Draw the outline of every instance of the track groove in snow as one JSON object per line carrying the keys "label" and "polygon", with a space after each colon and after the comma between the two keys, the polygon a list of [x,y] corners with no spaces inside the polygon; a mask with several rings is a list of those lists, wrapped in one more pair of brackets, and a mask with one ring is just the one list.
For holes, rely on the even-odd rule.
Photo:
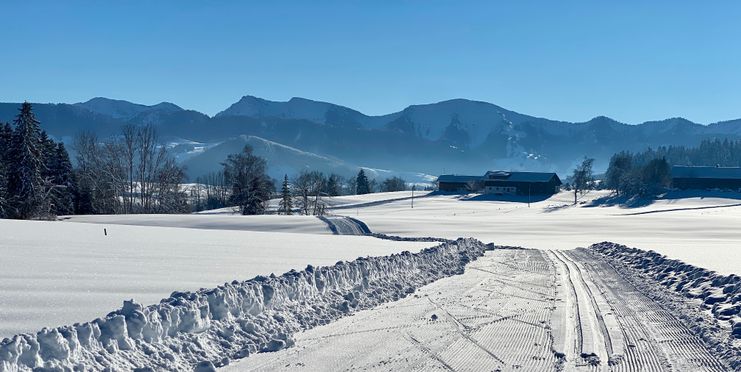
{"label": "track groove in snow", "polygon": [[[316,328],[297,335],[296,347],[271,354],[259,354],[226,368],[237,371],[257,371],[292,370],[299,366],[308,370],[400,370],[417,371],[440,370],[471,371],[477,370],[590,371],[729,371],[698,337],[661,305],[637,290],[605,261],[583,249],[564,252],[529,250],[495,249],[471,264],[463,275],[439,280],[418,290],[413,296],[342,319],[330,325]],[[579,355],[583,346],[587,352],[590,347],[601,356],[600,364],[590,364]],[[582,328],[590,345],[580,340],[578,330]],[[347,328],[362,331],[362,336],[347,333]]]}

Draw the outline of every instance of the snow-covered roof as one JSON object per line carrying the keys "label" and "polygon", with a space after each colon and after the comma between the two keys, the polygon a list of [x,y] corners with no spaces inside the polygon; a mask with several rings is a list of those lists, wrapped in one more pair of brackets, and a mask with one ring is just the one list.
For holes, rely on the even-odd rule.
{"label": "snow-covered roof", "polygon": [[456,183],[465,183],[470,182],[481,181],[483,177],[479,176],[454,175],[439,175],[437,182]]}
{"label": "snow-covered roof", "polygon": [[561,182],[556,173],[536,172],[518,172],[496,171],[488,171],[484,177],[491,180],[504,180],[514,182],[548,182],[555,176],[560,185]]}
{"label": "snow-covered roof", "polygon": [[702,166],[672,166],[672,178],[694,178],[717,179],[741,179],[741,167],[724,167]]}
{"label": "snow-covered roof", "polygon": [[556,177],[557,183],[562,184],[556,173],[530,172],[520,172],[498,171],[489,171],[483,176],[448,175],[442,175],[438,177],[438,182],[457,183],[465,183],[474,181],[493,180],[498,180],[514,182],[549,182],[554,177]]}

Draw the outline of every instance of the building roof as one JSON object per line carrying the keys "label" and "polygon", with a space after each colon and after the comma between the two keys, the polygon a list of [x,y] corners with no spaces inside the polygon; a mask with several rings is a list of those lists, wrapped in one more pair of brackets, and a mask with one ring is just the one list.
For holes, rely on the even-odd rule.
{"label": "building roof", "polygon": [[437,182],[456,183],[465,183],[478,181],[482,180],[482,176],[476,176],[456,175],[439,175]]}
{"label": "building roof", "polygon": [[518,172],[496,171],[488,171],[483,178],[493,180],[499,180],[515,182],[548,182],[555,176],[559,184],[562,184],[556,173],[540,172]]}
{"label": "building roof", "polygon": [[672,178],[691,178],[714,179],[741,179],[741,167],[723,167],[701,166],[672,166]]}
{"label": "building roof", "polygon": [[539,182],[548,182],[555,176],[558,184],[562,184],[556,173],[530,172],[519,172],[497,171],[489,171],[483,176],[450,175],[440,175],[438,178],[438,182],[454,183],[464,183],[488,180],[497,180],[513,182],[528,182],[532,183]]}

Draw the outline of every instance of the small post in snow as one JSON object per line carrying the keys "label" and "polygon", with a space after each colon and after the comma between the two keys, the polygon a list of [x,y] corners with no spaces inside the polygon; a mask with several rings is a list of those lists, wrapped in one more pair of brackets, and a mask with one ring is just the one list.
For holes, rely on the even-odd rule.
{"label": "small post in snow", "polygon": [[411,207],[413,210],[414,204],[414,193],[416,186],[417,185],[413,184],[411,190],[412,191],[411,196]]}
{"label": "small post in snow", "polygon": [[108,229],[104,228],[104,236],[107,236],[107,230]]}

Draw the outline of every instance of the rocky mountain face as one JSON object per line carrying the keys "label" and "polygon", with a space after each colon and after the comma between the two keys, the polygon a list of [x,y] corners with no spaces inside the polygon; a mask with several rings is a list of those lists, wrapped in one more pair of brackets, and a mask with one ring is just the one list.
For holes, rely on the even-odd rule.
{"label": "rocky mountain face", "polygon": [[[624,150],[638,151],[663,145],[694,145],[707,138],[741,139],[741,119],[704,125],[677,118],[631,125],[600,116],[583,123],[558,121],[520,114],[489,103],[460,99],[410,106],[401,111],[381,116],[369,116],[343,106],[300,98],[279,102],[246,96],[213,117],[165,102],[150,106],[103,98],[75,104],[35,104],[34,109],[45,130],[54,137],[68,141],[81,130],[94,131],[101,137],[115,135],[125,123],[155,125],[162,139],[189,168],[189,175],[193,178],[218,168],[226,152],[246,144],[269,151],[262,151],[275,171],[288,174],[311,168],[337,172],[348,176],[360,166],[399,173],[432,175],[443,173],[482,173],[488,169],[554,171],[565,174],[585,156],[596,158],[596,170],[604,169],[613,153]],[[11,121],[21,105],[17,103],[0,103],[0,121]]]}

